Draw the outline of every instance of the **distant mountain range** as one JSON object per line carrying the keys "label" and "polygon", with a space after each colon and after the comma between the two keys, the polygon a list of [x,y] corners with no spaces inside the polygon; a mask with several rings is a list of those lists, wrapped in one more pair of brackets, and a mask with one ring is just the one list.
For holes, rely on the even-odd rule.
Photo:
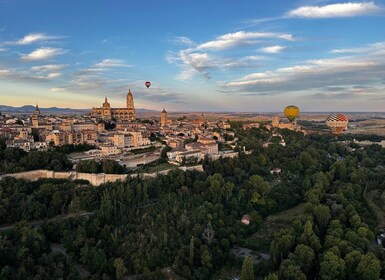
{"label": "distant mountain range", "polygon": [[[41,112],[41,113],[50,114],[83,114],[87,113],[91,111],[91,109],[76,109],[66,108],[50,107],[48,108],[39,108]],[[33,113],[35,109],[35,106],[31,105],[25,105],[20,107],[16,107],[4,105],[0,105],[0,112],[5,113],[9,113],[28,114]],[[158,112],[156,111],[145,109],[136,109],[137,113],[142,114],[154,112]]]}

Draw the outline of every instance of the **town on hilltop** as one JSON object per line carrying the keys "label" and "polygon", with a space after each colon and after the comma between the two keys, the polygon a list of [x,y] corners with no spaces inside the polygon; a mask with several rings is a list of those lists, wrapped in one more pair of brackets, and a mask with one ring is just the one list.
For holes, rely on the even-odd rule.
{"label": "town on hilltop", "polygon": [[[92,108],[88,114],[81,116],[68,116],[43,115],[37,105],[32,115],[23,117],[6,114],[1,115],[0,134],[7,139],[6,146],[20,148],[27,152],[33,150],[45,150],[50,146],[57,146],[86,144],[95,146],[95,148],[84,152],[71,155],[73,162],[90,159],[102,160],[107,158],[115,160],[129,168],[133,168],[156,161],[161,157],[162,148],[167,147],[163,155],[169,163],[177,165],[198,163],[207,156],[214,160],[223,157],[235,157],[239,154],[235,149],[237,145],[237,140],[228,120],[207,120],[203,113],[197,118],[192,120],[185,118],[170,119],[166,110],[162,110],[158,119],[148,120],[141,120],[137,116],[134,104],[134,98],[132,92],[128,90],[125,108],[113,108],[106,97],[101,107],[97,108]],[[281,128],[305,132],[296,122],[282,123],[278,116],[274,116],[271,123],[266,124],[266,129]],[[250,122],[244,125],[244,129],[248,129],[261,126],[258,122]],[[285,145],[283,138],[280,144]],[[265,142],[267,146],[272,142]]]}

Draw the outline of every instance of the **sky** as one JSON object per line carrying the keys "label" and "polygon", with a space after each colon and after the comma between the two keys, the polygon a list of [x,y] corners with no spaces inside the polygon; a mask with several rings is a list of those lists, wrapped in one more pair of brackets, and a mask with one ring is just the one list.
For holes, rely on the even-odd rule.
{"label": "sky", "polygon": [[[143,0],[139,1],[19,0],[0,0],[0,105],[19,106],[38,103],[40,107],[53,107],[85,108],[100,107],[107,95],[112,107],[124,107],[129,88],[133,94],[136,108],[176,111],[279,112],[287,105],[296,104],[302,112],[339,111],[343,112],[364,111],[385,112],[385,0],[349,2],[318,0],[276,0],[268,1],[246,0]],[[146,80],[151,82],[151,88],[144,87]]]}

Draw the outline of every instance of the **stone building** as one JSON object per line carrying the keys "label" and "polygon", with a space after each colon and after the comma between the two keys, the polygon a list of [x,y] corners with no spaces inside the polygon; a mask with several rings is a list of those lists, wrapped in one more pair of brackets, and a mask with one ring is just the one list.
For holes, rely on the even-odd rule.
{"label": "stone building", "polygon": [[92,108],[92,116],[96,117],[100,119],[105,119],[107,120],[114,119],[118,121],[131,121],[135,120],[136,116],[136,114],[134,106],[133,96],[130,90],[129,91],[126,100],[126,108],[111,108],[110,104],[106,96],[105,100],[104,104],[103,102],[102,107],[95,108],[97,107]]}
{"label": "stone building", "polygon": [[39,127],[40,111],[39,107],[38,106],[37,104],[33,114],[31,120],[32,118],[32,126],[36,128]]}
{"label": "stone building", "polygon": [[163,111],[161,112],[160,125],[162,129],[167,123],[167,113],[165,109],[163,109]]}

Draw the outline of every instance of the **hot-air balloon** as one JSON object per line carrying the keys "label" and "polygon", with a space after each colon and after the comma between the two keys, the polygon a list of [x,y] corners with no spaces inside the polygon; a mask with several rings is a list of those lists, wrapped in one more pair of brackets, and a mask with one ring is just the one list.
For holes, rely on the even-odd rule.
{"label": "hot-air balloon", "polygon": [[299,113],[299,108],[297,106],[293,105],[288,105],[290,106],[285,107],[284,112],[285,116],[289,119],[290,122],[294,122],[297,117],[298,117]]}
{"label": "hot-air balloon", "polygon": [[339,113],[332,113],[334,114],[330,114],[326,120],[326,124],[329,128],[331,132],[335,135],[337,135],[341,134],[341,132],[345,130],[348,124],[348,119],[346,115]]}
{"label": "hot-air balloon", "polygon": [[148,89],[151,85],[151,82],[147,81],[146,80],[145,85]]}

